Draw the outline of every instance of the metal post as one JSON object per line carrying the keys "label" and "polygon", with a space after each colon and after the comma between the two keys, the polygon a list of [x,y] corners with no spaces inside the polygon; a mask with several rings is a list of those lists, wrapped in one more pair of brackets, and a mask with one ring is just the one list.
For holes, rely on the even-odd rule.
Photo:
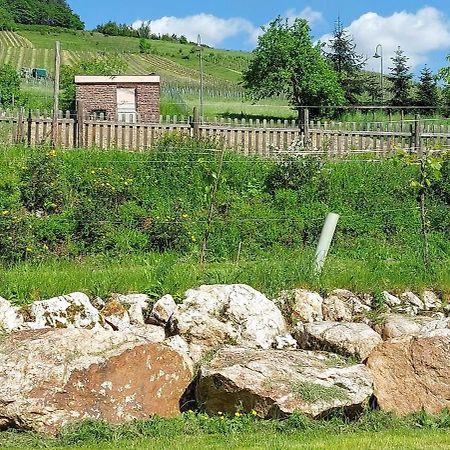
{"label": "metal post", "polygon": [[320,274],[322,272],[336,229],[340,216],[335,213],[330,213],[327,217],[324,225],[318,245],[315,257],[315,270],[316,274]]}

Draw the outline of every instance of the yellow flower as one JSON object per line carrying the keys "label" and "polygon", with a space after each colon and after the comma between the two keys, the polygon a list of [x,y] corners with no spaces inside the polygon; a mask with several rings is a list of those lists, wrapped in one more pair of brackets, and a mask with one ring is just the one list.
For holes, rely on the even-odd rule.
{"label": "yellow flower", "polygon": [[185,220],[186,218],[187,220],[188,216],[187,214],[183,214],[182,216]]}
{"label": "yellow flower", "polygon": [[258,415],[257,414],[257,412],[255,410],[251,410],[251,414],[254,416]]}
{"label": "yellow flower", "polygon": [[236,417],[240,417],[243,415],[241,413],[237,412],[235,414]]}
{"label": "yellow flower", "polygon": [[31,247],[27,247],[26,250],[28,252],[32,252],[33,249]]}
{"label": "yellow flower", "polygon": [[4,210],[2,213],[3,216],[5,216],[9,214],[9,211],[8,210]]}

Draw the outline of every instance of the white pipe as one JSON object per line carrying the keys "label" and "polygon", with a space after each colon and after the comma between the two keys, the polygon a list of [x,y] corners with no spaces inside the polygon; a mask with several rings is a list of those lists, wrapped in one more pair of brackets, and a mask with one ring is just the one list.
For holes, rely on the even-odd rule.
{"label": "white pipe", "polygon": [[318,245],[315,257],[315,270],[316,274],[320,274],[323,268],[333,239],[340,216],[335,213],[330,213],[327,217],[324,224],[321,235]]}

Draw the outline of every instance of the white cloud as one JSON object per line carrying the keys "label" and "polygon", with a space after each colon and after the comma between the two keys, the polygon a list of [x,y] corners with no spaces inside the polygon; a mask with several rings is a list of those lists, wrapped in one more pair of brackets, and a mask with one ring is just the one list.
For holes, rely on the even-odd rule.
{"label": "white cloud", "polygon": [[144,23],[149,23],[153,34],[173,34],[186,36],[188,40],[196,42],[199,34],[202,36],[203,43],[213,46],[219,45],[228,38],[242,34],[250,35],[254,32],[255,28],[253,24],[247,20],[239,17],[226,19],[220,18],[213,15],[203,13],[196,15],[181,18],[172,16],[167,16],[154,20],[148,21],[138,20],[133,23],[132,27],[137,28]]}
{"label": "white cloud", "polygon": [[[256,26],[248,20],[240,17],[224,19],[210,14],[204,13],[185,17],[166,16],[153,20],[137,20],[131,25],[135,28],[139,28],[144,23],[149,23],[153,34],[173,34],[186,36],[188,40],[196,42],[199,33],[202,37],[203,43],[213,46],[217,46],[223,43],[226,39],[242,35],[244,35],[247,42],[253,45],[257,43],[258,36],[262,34],[261,27]],[[298,18],[303,18],[309,21],[311,25],[323,20],[322,13],[314,10],[309,6],[300,11],[293,9],[287,11],[284,16],[291,22]]]}
{"label": "white cloud", "polygon": [[[373,12],[366,13],[351,23],[347,29],[353,37],[359,52],[368,56],[367,67],[370,69],[379,70],[379,62],[372,58],[377,44],[381,44],[383,48],[386,70],[391,63],[390,59],[399,45],[410,59],[408,63],[413,69],[427,62],[429,53],[438,50],[450,48],[450,24],[446,17],[438,10],[432,7],[425,7],[414,13],[403,11],[385,17]],[[321,42],[328,42],[332,35],[326,35],[321,38]]]}

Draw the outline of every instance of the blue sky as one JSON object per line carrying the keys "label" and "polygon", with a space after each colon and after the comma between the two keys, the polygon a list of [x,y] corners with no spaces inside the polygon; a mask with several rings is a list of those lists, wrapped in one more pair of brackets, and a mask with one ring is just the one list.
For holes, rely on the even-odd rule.
{"label": "blue sky", "polygon": [[[185,0],[158,1],[138,0],[97,0],[89,2],[85,0],[69,0],[70,5],[80,15],[89,29],[100,23],[111,20],[123,23],[136,23],[140,20],[150,20],[153,32],[184,34],[193,39],[200,32],[205,42],[220,48],[248,50],[254,48],[260,26],[266,24],[278,15],[289,17],[304,17],[310,20],[313,35],[317,39],[327,40],[338,14],[353,36],[360,52],[369,56],[373,54],[376,45],[380,42],[383,46],[387,67],[389,63],[388,59],[399,44],[410,58],[410,63],[416,72],[425,64],[436,70],[446,64],[445,57],[450,51],[450,0],[430,0],[426,2],[414,0],[381,0],[377,1],[331,0],[298,1],[280,0],[273,2],[267,2],[260,0],[215,0],[190,2]],[[369,67],[376,68],[379,63],[371,58],[368,61]]]}

